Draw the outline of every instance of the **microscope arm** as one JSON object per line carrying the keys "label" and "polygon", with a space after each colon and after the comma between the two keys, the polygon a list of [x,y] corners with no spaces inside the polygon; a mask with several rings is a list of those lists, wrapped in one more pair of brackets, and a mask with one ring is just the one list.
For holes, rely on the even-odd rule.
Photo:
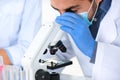
{"label": "microscope arm", "polygon": [[64,34],[64,33],[63,31],[58,28],[60,28],[58,24],[54,23],[49,23],[51,24],[46,24],[42,25],[42,26],[32,42],[25,54],[22,60],[22,66],[26,73],[26,80],[35,80],[35,74],[38,69],[42,69],[47,70],[47,66],[44,64],[44,65],[39,62],[40,58],[48,47],[49,46],[53,46],[61,39]]}

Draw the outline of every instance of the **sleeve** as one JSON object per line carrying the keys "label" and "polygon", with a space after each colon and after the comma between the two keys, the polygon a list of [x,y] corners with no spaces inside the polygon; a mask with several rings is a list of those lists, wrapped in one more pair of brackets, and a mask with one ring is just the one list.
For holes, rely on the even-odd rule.
{"label": "sleeve", "polygon": [[119,63],[120,59],[120,47],[110,44],[107,44],[99,42],[98,44],[96,58],[94,67],[93,72],[93,80],[120,80],[120,75],[119,77],[120,73],[120,61]]}
{"label": "sleeve", "polygon": [[35,35],[39,29],[41,22],[41,0],[26,0],[23,13],[21,21],[19,33],[18,34],[17,43],[9,47],[5,48],[6,51],[12,63],[12,64],[17,65],[21,65],[21,59],[25,52],[25,51],[28,47]]}

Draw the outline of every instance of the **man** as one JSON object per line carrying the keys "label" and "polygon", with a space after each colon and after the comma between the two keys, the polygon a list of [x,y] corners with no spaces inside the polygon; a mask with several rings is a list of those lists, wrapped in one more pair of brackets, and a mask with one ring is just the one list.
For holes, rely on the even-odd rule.
{"label": "man", "polygon": [[21,64],[21,59],[25,52],[25,51],[31,42],[33,38],[39,29],[40,25],[41,5],[41,0],[3,0],[1,1],[0,2],[1,3],[0,6],[1,6],[0,9],[0,56],[4,57],[3,58],[4,64],[22,65]]}
{"label": "man", "polygon": [[[51,0],[51,5],[55,10],[59,11],[60,14],[61,15],[56,18],[56,22],[60,24],[62,30],[68,33],[69,38],[71,41],[73,50],[74,50],[75,55],[76,55],[86,77],[87,76],[91,76],[92,74],[92,79],[99,80],[120,80],[120,62],[119,64],[120,56],[120,14],[119,16],[120,10],[120,4],[119,6],[120,0]],[[85,55],[83,57],[82,53],[83,54]],[[92,69],[93,67],[93,71]]]}

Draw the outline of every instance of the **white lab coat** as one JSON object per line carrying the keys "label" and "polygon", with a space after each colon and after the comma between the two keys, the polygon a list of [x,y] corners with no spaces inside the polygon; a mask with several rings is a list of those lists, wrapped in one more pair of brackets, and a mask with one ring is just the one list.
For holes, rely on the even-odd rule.
{"label": "white lab coat", "polygon": [[[60,53],[57,54],[60,59],[67,59],[73,57],[73,54],[75,54],[76,55],[83,72],[85,76],[92,76],[92,79],[95,80],[120,80],[120,49],[120,0],[112,0],[112,4],[108,12],[103,19],[100,24],[100,27],[97,36],[96,40],[98,43],[98,44],[96,52],[96,57],[95,64],[90,63],[90,58],[84,55],[76,46],[74,42],[70,36],[67,36],[68,40],[67,41],[69,42],[65,43],[63,44],[65,44],[70,48],[67,53],[68,54],[62,54],[62,57]],[[72,56],[70,56],[71,54]]]}
{"label": "white lab coat", "polygon": [[120,59],[120,3],[119,5],[120,1],[120,0],[112,0],[112,4],[109,11],[108,12],[102,21],[100,25],[100,27],[97,37],[96,41],[98,41],[97,53],[96,58],[95,64],[93,70],[93,80],[120,80],[120,61],[119,63]]}
{"label": "white lab coat", "polygon": [[27,48],[31,42],[34,36],[37,32],[39,30],[41,18],[40,15],[41,17],[41,0],[0,0],[0,49],[3,48],[6,50],[9,57],[11,61],[14,65],[19,65],[21,64],[21,60],[24,53]]}

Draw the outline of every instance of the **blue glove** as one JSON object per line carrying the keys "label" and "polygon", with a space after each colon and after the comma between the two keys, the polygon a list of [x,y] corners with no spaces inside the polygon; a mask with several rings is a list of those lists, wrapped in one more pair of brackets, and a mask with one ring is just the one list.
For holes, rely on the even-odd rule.
{"label": "blue glove", "polygon": [[66,32],[70,34],[74,41],[77,46],[83,53],[91,58],[92,57],[92,53],[94,52],[95,45],[96,43],[91,34],[90,29],[89,31],[89,26],[85,20],[81,17],[78,15],[74,13],[66,12],[67,13],[63,13],[60,17],[59,15],[56,19],[56,22],[61,25],[61,29]]}

